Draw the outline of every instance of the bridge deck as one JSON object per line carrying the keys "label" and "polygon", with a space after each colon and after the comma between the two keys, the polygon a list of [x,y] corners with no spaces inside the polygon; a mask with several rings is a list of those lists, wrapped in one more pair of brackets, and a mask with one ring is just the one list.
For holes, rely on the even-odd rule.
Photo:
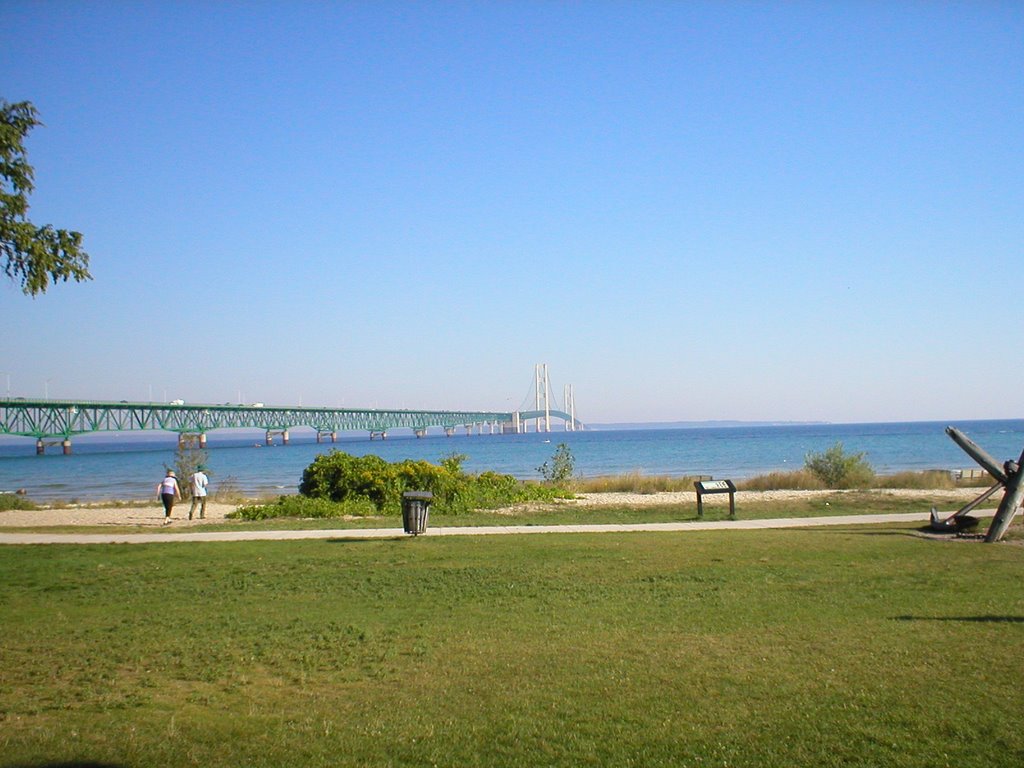
{"label": "bridge deck", "polygon": [[[544,412],[508,412],[464,410],[458,411],[322,408],[318,407],[217,404],[173,404],[148,402],[0,399],[0,433],[27,437],[68,439],[72,436],[96,432],[158,430],[189,434],[204,434],[212,430],[254,428],[270,431],[280,431],[306,426],[322,433],[345,431],[363,431],[375,434],[402,427],[422,432],[431,427],[450,429],[491,424],[496,425],[544,417]],[[572,417],[560,411],[550,411],[551,417],[569,422]]]}

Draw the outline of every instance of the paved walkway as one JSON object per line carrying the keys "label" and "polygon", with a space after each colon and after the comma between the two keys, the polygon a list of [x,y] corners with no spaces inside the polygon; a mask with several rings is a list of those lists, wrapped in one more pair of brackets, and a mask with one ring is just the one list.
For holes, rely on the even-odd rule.
{"label": "paved walkway", "polygon": [[[750,530],[915,522],[928,522],[929,512],[909,513],[742,520],[706,522],[700,521],[661,523],[586,525],[529,526],[519,525],[475,527],[429,527],[423,537],[514,534],[643,532],[691,532],[711,530]],[[176,533],[102,533],[86,534],[64,533],[0,533],[0,544],[98,544],[129,543],[210,542],[267,540],[332,539],[373,539],[408,538],[400,528],[358,529],[243,531],[204,532],[200,530]]]}

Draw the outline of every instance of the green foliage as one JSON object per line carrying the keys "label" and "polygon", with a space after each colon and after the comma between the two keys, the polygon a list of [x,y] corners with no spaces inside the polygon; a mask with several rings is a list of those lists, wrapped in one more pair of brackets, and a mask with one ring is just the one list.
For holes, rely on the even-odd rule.
{"label": "green foliage", "polygon": [[368,499],[380,510],[398,503],[401,491],[394,465],[377,456],[371,455],[358,457],[339,451],[332,451],[327,454],[321,454],[304,470],[299,489],[300,494],[308,497],[326,499],[337,502],[360,498]]}
{"label": "green foliage", "polygon": [[183,499],[190,499],[192,494],[190,478],[199,466],[206,466],[208,462],[208,451],[199,448],[193,441],[179,442],[175,453],[174,466],[166,468],[174,469],[177,477],[179,486]]}
{"label": "green foliage", "polygon": [[875,478],[875,473],[864,457],[865,453],[849,454],[845,453],[841,442],[836,442],[832,447],[821,453],[809,452],[805,458],[805,468],[816,476],[830,489],[866,488],[871,486]]}
{"label": "green foliage", "polygon": [[568,445],[560,442],[550,460],[544,462],[537,470],[542,476],[545,482],[555,484],[563,483],[572,479],[575,468],[575,459]]}
{"label": "green foliage", "polygon": [[392,463],[373,455],[358,457],[338,451],[318,456],[304,472],[299,491],[303,496],[337,502],[364,500],[370,502],[382,514],[398,514],[401,510],[401,494],[406,491],[427,491],[433,494],[434,512],[456,514],[479,508],[491,508],[536,499],[552,498],[558,491],[523,483],[510,476],[490,472],[474,475],[462,471],[462,464],[466,457],[458,453],[443,458],[438,466],[425,461],[408,460]]}
{"label": "green foliage", "polygon": [[38,507],[27,498],[22,495],[11,493],[0,493],[0,511],[13,510],[32,510]]}
{"label": "green foliage", "polygon": [[228,518],[246,520],[262,520],[276,518],[299,518],[316,519],[370,516],[376,514],[377,510],[373,503],[366,499],[352,499],[336,502],[321,498],[313,498],[302,496],[281,496],[276,501],[265,504],[243,505],[228,515]]}
{"label": "green foliage", "polygon": [[82,248],[82,235],[78,232],[56,229],[50,225],[37,226],[27,219],[29,206],[28,197],[34,189],[34,170],[27,160],[24,139],[33,128],[41,124],[36,108],[28,101],[11,104],[0,98],[0,257],[5,275],[20,282],[24,294],[32,296],[45,292],[50,283],[72,279],[79,282],[92,279],[88,269],[88,255]]}

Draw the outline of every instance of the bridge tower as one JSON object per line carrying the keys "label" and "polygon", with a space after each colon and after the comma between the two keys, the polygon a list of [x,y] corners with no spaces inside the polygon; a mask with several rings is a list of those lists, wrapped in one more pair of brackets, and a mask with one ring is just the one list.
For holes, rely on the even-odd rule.
{"label": "bridge tower", "polygon": [[542,410],[541,404],[543,399],[543,409],[544,413],[542,429],[542,420],[539,415],[536,421],[536,432],[550,432],[550,418],[549,385],[547,363],[535,364],[535,410],[539,412]]}
{"label": "bridge tower", "polygon": [[570,420],[565,425],[566,431],[575,431],[576,427],[576,423],[574,397],[574,390],[572,385],[566,384],[564,387],[564,403],[565,409],[570,416]]}

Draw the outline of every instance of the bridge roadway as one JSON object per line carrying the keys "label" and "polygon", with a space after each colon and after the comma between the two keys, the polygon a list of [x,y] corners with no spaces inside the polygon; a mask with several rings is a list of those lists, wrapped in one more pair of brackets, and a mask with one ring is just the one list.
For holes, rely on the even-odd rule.
{"label": "bridge roadway", "polygon": [[287,444],[291,428],[308,427],[316,431],[318,443],[328,436],[333,443],[339,431],[362,431],[383,439],[391,429],[408,428],[421,438],[430,427],[443,428],[449,436],[461,425],[468,431],[523,432],[528,420],[552,418],[562,420],[569,431],[582,426],[568,414],[559,410],[506,412],[361,409],[253,405],[55,400],[0,399],[0,434],[33,437],[37,439],[37,453],[43,453],[47,444],[61,443],[65,453],[70,453],[72,436],[98,432],[161,431],[177,432],[181,442],[195,437],[204,448],[207,433],[214,430],[252,428],[264,430],[269,445],[277,434]]}

